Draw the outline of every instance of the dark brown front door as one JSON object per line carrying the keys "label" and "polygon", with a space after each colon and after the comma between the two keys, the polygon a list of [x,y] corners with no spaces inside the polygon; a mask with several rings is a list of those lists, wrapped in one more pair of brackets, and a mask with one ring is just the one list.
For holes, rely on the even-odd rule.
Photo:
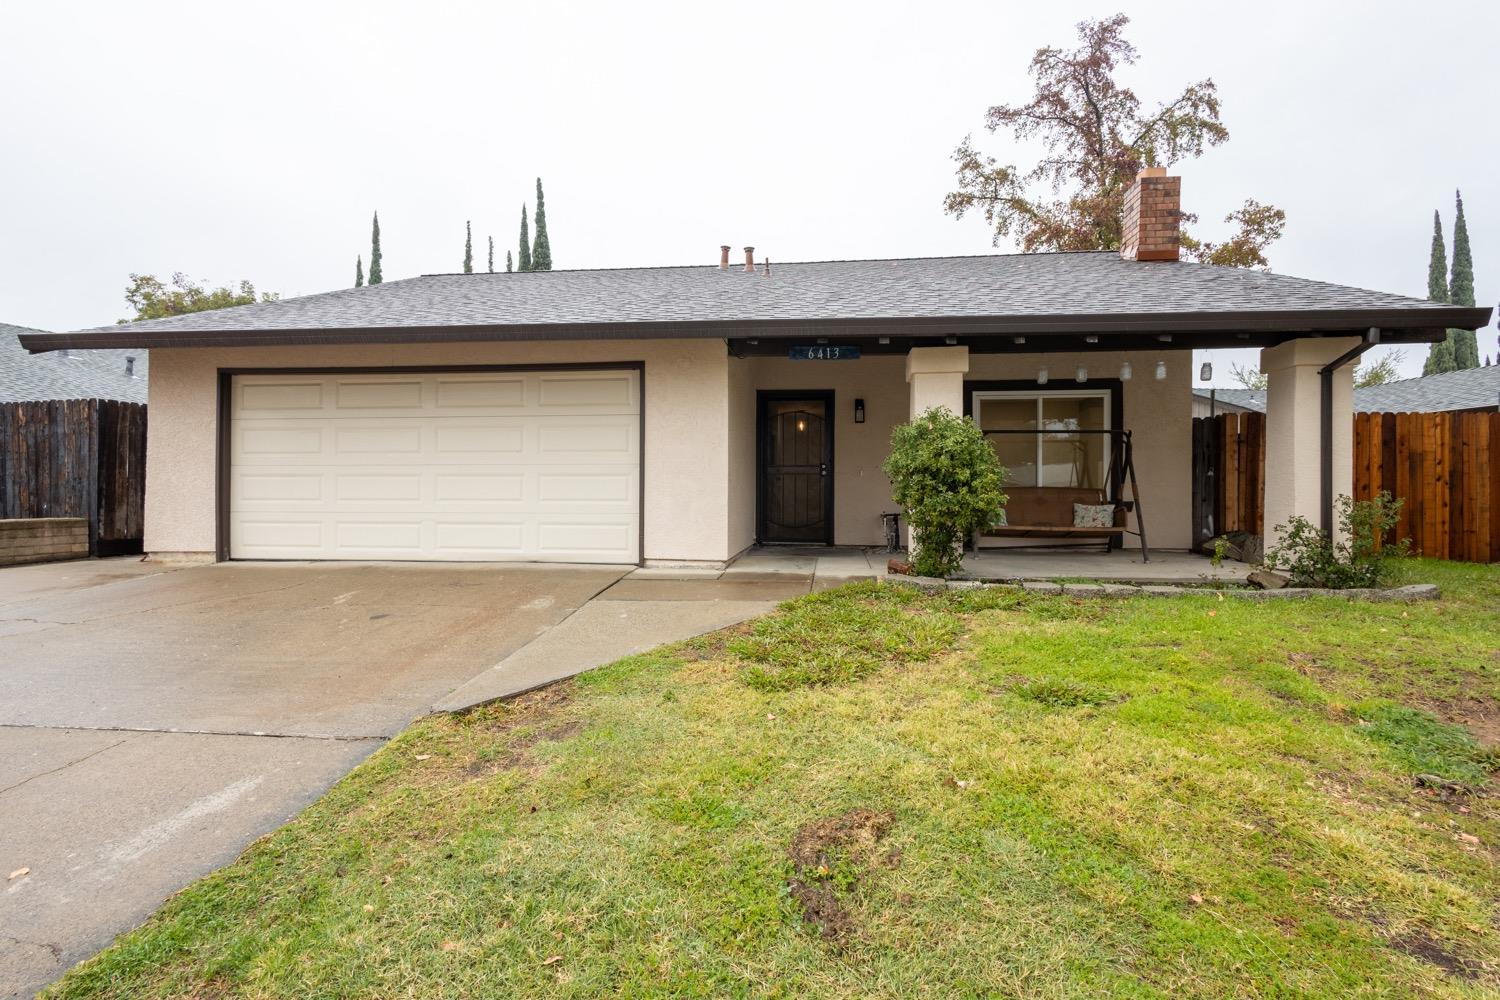
{"label": "dark brown front door", "polygon": [[762,392],[760,399],[760,497],[759,540],[766,543],[832,543],[832,443],[831,394],[810,393],[794,396]]}

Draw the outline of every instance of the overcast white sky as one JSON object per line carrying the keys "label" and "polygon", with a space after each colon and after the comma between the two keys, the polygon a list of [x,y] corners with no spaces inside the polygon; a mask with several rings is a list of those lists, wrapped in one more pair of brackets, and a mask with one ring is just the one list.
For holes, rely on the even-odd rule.
{"label": "overcast white sky", "polygon": [[[1500,297],[1500,154],[1494,131],[1500,82],[1500,4],[1264,3],[1233,9],[1200,3],[718,3],[509,4],[505,3],[26,3],[2,0],[0,17],[0,321],[59,331],[110,322],[126,314],[122,293],[130,271],[240,280],[290,296],[352,284],[355,254],[367,252],[371,210],[380,210],[386,279],[460,269],[465,219],[473,219],[478,266],[491,233],[499,256],[516,244],[520,208],[542,175],[556,268],[716,262],[718,244],[754,245],[773,261],[982,253],[991,250],[983,220],[945,217],[940,202],[952,185],[951,151],[991,104],[1024,102],[1030,92],[1026,65],[1037,46],[1074,44],[1074,22],[1126,10],[1141,60],[1126,79],[1149,102],[1207,75],[1218,83],[1231,142],[1181,166],[1185,208],[1212,222],[1250,196],[1287,210],[1288,234],[1270,253],[1276,271],[1423,297],[1433,208],[1451,228],[1454,188],[1463,188],[1481,306]],[[1024,162],[1027,151],[986,136],[997,157]],[[1404,372],[1418,374],[1425,348],[1408,349]],[[1480,355],[1497,353],[1495,326],[1481,333]],[[1216,352],[1217,383],[1226,384],[1231,352]]]}

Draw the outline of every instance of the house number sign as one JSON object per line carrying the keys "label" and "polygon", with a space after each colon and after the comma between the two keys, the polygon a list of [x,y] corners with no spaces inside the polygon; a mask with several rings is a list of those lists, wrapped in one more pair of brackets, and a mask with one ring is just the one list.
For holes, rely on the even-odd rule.
{"label": "house number sign", "polygon": [[813,346],[794,346],[789,349],[789,359],[794,360],[855,360],[860,358],[860,348],[856,346],[840,345],[817,345]]}

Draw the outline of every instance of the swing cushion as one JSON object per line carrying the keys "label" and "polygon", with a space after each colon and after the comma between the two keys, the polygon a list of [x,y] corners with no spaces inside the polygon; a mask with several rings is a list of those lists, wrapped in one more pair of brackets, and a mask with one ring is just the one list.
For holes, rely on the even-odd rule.
{"label": "swing cushion", "polygon": [[[1108,537],[1123,534],[1125,512],[1119,506],[1108,502],[1103,491],[1098,489],[1069,487],[1029,487],[1007,486],[1006,524],[993,526],[981,533],[988,537]],[[1110,513],[1104,524],[1095,526],[1080,526],[1075,524],[1074,504],[1103,508]]]}
{"label": "swing cushion", "polygon": [[1111,504],[1093,504],[1073,503],[1073,527],[1091,528],[1112,527],[1114,523],[1115,507]]}

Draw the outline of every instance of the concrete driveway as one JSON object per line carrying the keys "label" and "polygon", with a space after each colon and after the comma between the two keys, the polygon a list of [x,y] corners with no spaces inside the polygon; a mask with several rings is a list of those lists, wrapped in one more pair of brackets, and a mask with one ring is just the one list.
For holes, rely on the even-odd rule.
{"label": "concrete driveway", "polygon": [[0,883],[0,997],[27,996],[149,915],[170,893],[236,857],[252,840],[284,823],[388,738],[459,686],[557,624],[623,575],[615,568],[408,564],[228,564],[170,570],[131,560],[108,560],[0,570]]}

